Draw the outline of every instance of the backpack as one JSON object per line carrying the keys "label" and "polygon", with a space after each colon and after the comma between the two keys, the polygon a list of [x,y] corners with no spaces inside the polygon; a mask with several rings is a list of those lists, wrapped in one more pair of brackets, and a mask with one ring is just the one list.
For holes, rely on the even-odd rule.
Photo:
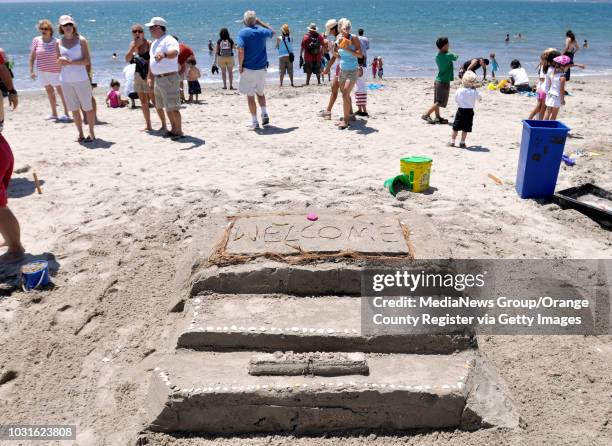
{"label": "backpack", "polygon": [[230,41],[226,40],[222,40],[219,44],[219,56],[224,57],[229,57],[233,56],[232,46]]}
{"label": "backpack", "polygon": [[319,39],[319,34],[315,34],[311,33],[310,35],[309,33],[309,40],[306,46],[307,49],[310,55],[317,55],[321,53],[322,49],[322,47],[321,43]]}

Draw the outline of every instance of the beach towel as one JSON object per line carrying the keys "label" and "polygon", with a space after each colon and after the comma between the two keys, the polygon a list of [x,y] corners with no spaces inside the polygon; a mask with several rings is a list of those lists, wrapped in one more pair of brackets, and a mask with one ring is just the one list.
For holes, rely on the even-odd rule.
{"label": "beach towel", "polygon": [[384,89],[384,85],[382,84],[378,84],[370,83],[367,88],[370,90],[377,90]]}

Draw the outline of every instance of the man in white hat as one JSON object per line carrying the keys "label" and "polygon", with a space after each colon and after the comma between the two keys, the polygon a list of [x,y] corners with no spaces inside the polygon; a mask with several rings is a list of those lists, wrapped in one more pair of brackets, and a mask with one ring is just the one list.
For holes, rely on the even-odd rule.
{"label": "man in white hat", "polygon": [[302,40],[300,54],[300,65],[304,67],[304,71],[306,74],[306,85],[309,85],[312,74],[315,74],[319,85],[321,82],[321,62],[324,54],[325,40],[323,36],[318,32],[316,24],[311,23],[307,29],[307,31]]}
{"label": "man in white hat", "polygon": [[[180,110],[180,83],[178,58],[179,52],[179,43],[175,38],[166,33],[167,22],[162,17],[153,17],[150,22],[144,25],[149,28],[153,41],[150,47],[150,61],[148,79],[149,87],[154,89],[155,105],[161,118],[165,109],[172,128],[163,135],[176,140],[183,138],[182,126]],[[166,127],[162,117],[162,131]]]}

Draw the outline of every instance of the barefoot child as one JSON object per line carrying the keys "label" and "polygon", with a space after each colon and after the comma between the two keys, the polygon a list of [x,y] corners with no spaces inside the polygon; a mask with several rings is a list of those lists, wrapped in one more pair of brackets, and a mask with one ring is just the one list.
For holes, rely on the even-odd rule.
{"label": "barefoot child", "polygon": [[496,80],[496,72],[499,71],[499,67],[498,63],[496,59],[496,54],[494,53],[490,53],[490,62],[492,67],[491,70],[492,79]]}
{"label": "barefoot child", "polygon": [[467,71],[462,78],[462,86],[456,92],[455,97],[458,107],[453,124],[453,128],[451,140],[448,146],[455,147],[455,142],[459,131],[462,132],[461,137],[460,148],[465,148],[467,133],[472,132],[474,113],[474,108],[477,101],[481,99],[481,96],[477,89],[477,75],[472,71]]}
{"label": "barefoot child", "polygon": [[363,66],[359,66],[358,76],[359,76],[356,83],[355,100],[358,110],[355,114],[358,116],[369,117],[367,110],[367,87],[365,81],[364,70]]}
{"label": "barefoot child", "polygon": [[383,58],[380,56],[379,55],[377,64],[378,68],[378,78],[381,79],[383,78],[384,71],[383,66]]}
{"label": "barefoot child", "polygon": [[546,108],[544,120],[556,120],[559,110],[565,103],[565,95],[566,73],[571,64],[571,60],[569,56],[561,55],[554,58],[552,66],[549,69],[547,75],[549,78],[547,82],[547,91],[545,104]]}
{"label": "barefoot child", "polygon": [[372,78],[375,79],[378,71],[378,57],[374,57],[374,58],[371,65],[372,73]]}
{"label": "barefoot child", "polygon": [[[434,86],[434,103],[424,115],[422,115],[422,119],[429,123],[433,124],[438,123],[443,124],[447,124],[448,120],[441,117],[440,112],[440,108],[446,108],[448,101],[450,89],[450,84],[454,77],[453,68],[453,62],[459,59],[457,55],[449,52],[449,41],[447,37],[441,37],[436,40],[436,45],[439,51],[435,59],[438,69],[438,73],[435,79]],[[435,112],[435,121],[429,116]]]}
{"label": "barefoot child", "polygon": [[553,48],[549,48],[542,53],[540,57],[540,62],[537,68],[538,72],[538,82],[536,88],[537,97],[536,100],[536,105],[529,115],[528,119],[531,120],[537,115],[537,119],[542,120],[544,117],[546,107],[545,105],[547,85],[546,82],[547,77],[546,75],[549,67],[549,63],[548,61],[549,55],[555,52],[559,55],[561,54]]}
{"label": "barefoot child", "polygon": [[107,94],[106,99],[106,103],[107,107],[114,108],[121,108],[126,106],[129,101],[121,98],[120,87],[120,82],[114,79],[110,83],[111,90]]}
{"label": "barefoot child", "polygon": [[201,74],[199,70],[196,66],[196,59],[192,57],[187,61],[188,67],[187,77],[188,83],[188,89],[189,97],[187,101],[191,103],[195,95],[195,103],[198,103],[198,97],[201,92],[201,87],[199,81]]}

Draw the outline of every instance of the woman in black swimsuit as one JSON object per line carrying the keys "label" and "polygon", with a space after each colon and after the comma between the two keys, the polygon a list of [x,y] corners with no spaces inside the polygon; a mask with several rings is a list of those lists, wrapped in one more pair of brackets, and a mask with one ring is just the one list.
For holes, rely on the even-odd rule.
{"label": "woman in black swimsuit", "polygon": [[[155,103],[155,99],[153,94],[147,83],[147,78],[150,56],[149,52],[151,43],[145,37],[143,25],[134,24],[131,31],[133,39],[125,56],[126,62],[136,64],[134,80],[134,90],[138,95],[140,101],[143,114],[147,125],[143,131],[153,131],[151,123],[149,102]],[[166,127],[164,111],[157,110],[162,124],[160,131],[164,131]]]}
{"label": "woman in black swimsuit", "polygon": [[[579,45],[577,41],[574,33],[569,29],[566,33],[566,39],[564,51],[564,55],[570,57],[571,64],[573,64],[575,54],[579,49]],[[569,67],[565,73],[566,81],[569,81],[571,74]]]}

